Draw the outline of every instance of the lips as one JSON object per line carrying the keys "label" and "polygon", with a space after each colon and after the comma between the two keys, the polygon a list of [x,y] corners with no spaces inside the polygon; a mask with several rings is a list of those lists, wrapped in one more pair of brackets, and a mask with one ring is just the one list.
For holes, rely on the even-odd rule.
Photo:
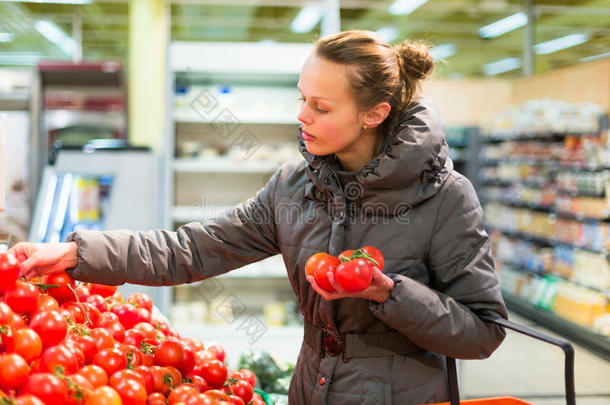
{"label": "lips", "polygon": [[312,141],[316,138],[314,136],[310,134],[303,130],[302,131],[302,137],[304,141]]}

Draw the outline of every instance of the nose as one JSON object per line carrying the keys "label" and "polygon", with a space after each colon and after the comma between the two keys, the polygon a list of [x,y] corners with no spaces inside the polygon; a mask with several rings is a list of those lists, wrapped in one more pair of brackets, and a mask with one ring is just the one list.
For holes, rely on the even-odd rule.
{"label": "nose", "polygon": [[312,123],[312,119],[311,115],[308,110],[308,107],[306,103],[303,103],[300,108],[299,112],[297,116],[297,119],[304,124],[309,125]]}

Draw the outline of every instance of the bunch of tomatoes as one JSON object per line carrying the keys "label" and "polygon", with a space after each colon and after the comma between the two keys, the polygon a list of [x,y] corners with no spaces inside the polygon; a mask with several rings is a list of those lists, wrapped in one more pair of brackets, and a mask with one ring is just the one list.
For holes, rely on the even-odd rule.
{"label": "bunch of tomatoes", "polygon": [[19,265],[13,256],[0,253],[0,405],[29,405],[147,405],[175,404],[194,405],[261,405],[266,404],[258,393],[254,393],[256,378],[253,372],[247,369],[232,371],[224,364],[225,352],[221,345],[205,346],[199,338],[182,337],[164,321],[151,319],[153,303],[148,295],[141,293],[132,294],[124,300],[116,287],[87,283],[76,283],[65,271],[29,281],[18,279]]}
{"label": "bunch of tomatoes", "polygon": [[344,290],[351,293],[359,292],[364,290],[370,285],[375,267],[382,270],[384,266],[384,259],[382,254],[376,247],[369,246],[354,250],[346,250],[336,257],[324,252],[314,254],[307,261],[305,267],[306,274],[314,277],[318,285],[326,291],[331,292],[336,291],[328,279],[328,272],[333,273],[337,284]]}

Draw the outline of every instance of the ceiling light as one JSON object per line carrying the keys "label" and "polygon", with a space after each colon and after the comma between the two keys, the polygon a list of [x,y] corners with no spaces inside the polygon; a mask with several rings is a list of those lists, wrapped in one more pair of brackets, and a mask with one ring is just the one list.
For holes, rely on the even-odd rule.
{"label": "ceiling light", "polygon": [[37,31],[38,31],[50,41],[59,47],[64,53],[68,55],[72,55],[76,47],[74,39],[67,35],[62,29],[58,27],[55,23],[43,20],[38,20],[34,25]]}
{"label": "ceiling light", "polygon": [[581,62],[587,62],[602,59],[610,57],[610,52],[605,52],[607,53],[604,53],[596,55],[583,58],[580,59]]}
{"label": "ceiling light", "polygon": [[391,14],[396,15],[406,15],[411,13],[424,4],[429,0],[397,0],[389,6],[388,10]]}
{"label": "ceiling light", "polygon": [[534,45],[535,53],[543,55],[552,53],[587,42],[590,38],[589,33],[583,33],[581,34],[573,34],[562,37],[549,41]]}
{"label": "ceiling light", "polygon": [[480,37],[485,38],[494,38],[521,27],[527,24],[528,19],[525,13],[520,12],[480,28],[478,31]]}
{"label": "ceiling light", "polygon": [[399,33],[397,28],[392,27],[385,27],[381,28],[376,31],[386,42],[390,42],[394,40],[398,37]]}
{"label": "ceiling light", "polygon": [[0,42],[9,42],[13,41],[14,37],[15,34],[13,33],[4,32],[0,32]]}
{"label": "ceiling light", "polygon": [[303,7],[291,23],[290,26],[291,31],[295,33],[306,33],[311,31],[318,23],[322,16],[322,11],[319,5],[310,5]]}
{"label": "ceiling light", "polygon": [[440,60],[448,58],[456,54],[457,50],[456,46],[453,44],[440,44],[430,49],[430,53],[434,60]]}
{"label": "ceiling light", "polygon": [[9,2],[34,3],[42,3],[63,4],[89,4],[93,1],[91,0],[2,0],[0,1]]}
{"label": "ceiling light", "polygon": [[521,63],[520,59],[515,57],[516,58],[508,58],[489,63],[483,66],[483,71],[486,76],[491,76],[517,69],[521,67]]}

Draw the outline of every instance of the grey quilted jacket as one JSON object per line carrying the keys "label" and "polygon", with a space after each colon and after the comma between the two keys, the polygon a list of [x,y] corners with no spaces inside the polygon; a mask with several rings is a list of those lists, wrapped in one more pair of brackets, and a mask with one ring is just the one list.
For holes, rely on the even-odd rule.
{"label": "grey quilted jacket", "polygon": [[[282,254],[289,279],[305,321],[324,334],[331,333],[345,338],[346,349],[350,339],[364,333],[382,337],[399,335],[411,349],[379,353],[378,348],[361,349],[352,357],[332,356],[310,341],[302,344],[290,390],[290,404],[376,404],[417,404],[448,400],[443,355],[466,359],[478,359],[488,357],[504,339],[503,330],[478,318],[483,313],[507,316],[494,268],[489,239],[484,229],[482,210],[471,182],[453,169],[440,117],[430,100],[417,99],[402,117],[396,129],[386,139],[382,153],[357,173],[343,171],[334,157],[313,156],[306,151],[299,133],[299,143],[304,159],[283,165],[253,198],[209,221],[189,223],[174,232],[158,230],[146,232],[114,231],[78,231],[68,237],[78,244],[78,266],[69,271],[74,278],[95,283],[120,284],[126,282],[149,285],[173,285],[193,282],[218,275],[276,254]],[[356,297],[327,302],[313,290],[305,278],[304,265],[310,255],[323,250],[337,256],[342,250],[374,245],[382,251],[386,261],[384,272],[390,273],[395,283],[388,300],[380,304]]]}

